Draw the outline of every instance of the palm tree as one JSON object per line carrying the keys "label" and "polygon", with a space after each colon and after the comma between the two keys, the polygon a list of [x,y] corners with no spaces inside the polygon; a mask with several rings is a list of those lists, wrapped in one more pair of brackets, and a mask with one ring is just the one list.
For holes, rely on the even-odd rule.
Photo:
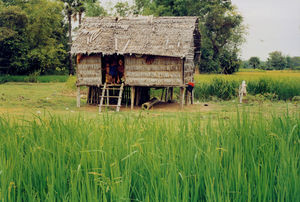
{"label": "palm tree", "polygon": [[70,75],[74,75],[74,70],[72,62],[71,48],[72,42],[72,20],[71,18],[73,14],[75,9],[74,9],[76,4],[76,0],[60,0],[64,3],[65,7],[65,14],[67,15],[68,23],[68,32],[69,40],[68,45],[69,43],[69,73]]}

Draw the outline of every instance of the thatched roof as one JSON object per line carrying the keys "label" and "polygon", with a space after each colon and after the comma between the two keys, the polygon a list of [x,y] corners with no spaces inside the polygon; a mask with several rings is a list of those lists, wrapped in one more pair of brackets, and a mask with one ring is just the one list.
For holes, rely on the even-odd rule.
{"label": "thatched roof", "polygon": [[71,50],[72,54],[83,54],[100,53],[107,55],[116,53],[119,54],[139,54],[165,56],[180,57],[185,57],[194,45],[193,41],[193,37],[195,29],[198,25],[198,21],[196,17],[164,17],[140,16],[138,17],[119,18],[113,17],[95,17],[85,18],[79,31],[77,37],[74,41]]}

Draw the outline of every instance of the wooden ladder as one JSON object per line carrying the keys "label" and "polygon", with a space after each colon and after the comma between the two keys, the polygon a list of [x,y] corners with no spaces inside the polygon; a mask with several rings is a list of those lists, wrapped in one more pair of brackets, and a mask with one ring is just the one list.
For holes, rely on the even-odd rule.
{"label": "wooden ladder", "polygon": [[[99,108],[99,113],[103,112],[102,111],[102,107],[116,107],[116,111],[119,112],[121,105],[123,91],[124,87],[124,83],[120,84],[122,85],[109,84],[105,83],[103,87],[102,92]],[[109,94],[109,90],[117,90],[119,91],[119,95],[117,96],[110,96]],[[118,100],[117,105],[111,105],[110,102],[110,98],[118,98]],[[104,105],[103,106],[104,98],[106,98],[106,104]],[[105,93],[106,91],[106,95]],[[117,88],[114,88],[115,87]]]}

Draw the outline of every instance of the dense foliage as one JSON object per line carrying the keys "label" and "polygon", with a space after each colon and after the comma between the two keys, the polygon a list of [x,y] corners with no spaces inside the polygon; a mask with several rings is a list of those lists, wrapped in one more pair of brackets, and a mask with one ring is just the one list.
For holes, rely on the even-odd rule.
{"label": "dense foliage", "polygon": [[252,57],[249,59],[249,63],[250,67],[255,68],[253,69],[259,68],[261,63],[259,57]]}
{"label": "dense foliage", "polygon": [[1,67],[5,68],[5,72],[11,74],[25,74],[32,73],[36,71],[43,73],[65,69],[66,57],[66,30],[64,24],[64,17],[62,13],[63,5],[57,1],[41,0],[32,0],[27,2],[9,1],[1,2],[0,7],[0,53]]}
{"label": "dense foliage", "polygon": [[281,70],[285,69],[296,70],[300,70],[300,57],[290,57],[289,55],[285,56],[282,52],[278,51],[274,51],[269,53],[269,58],[268,56],[267,61],[261,61],[259,57],[254,56],[252,57],[247,61],[243,61],[243,68],[250,68],[268,70]]}

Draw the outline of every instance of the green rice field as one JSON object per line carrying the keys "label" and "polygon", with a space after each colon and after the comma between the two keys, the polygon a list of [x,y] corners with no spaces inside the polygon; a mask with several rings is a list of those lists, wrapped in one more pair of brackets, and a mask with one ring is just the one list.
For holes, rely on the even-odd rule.
{"label": "green rice field", "polygon": [[212,116],[203,116],[199,114],[179,114],[175,116],[148,114],[104,114],[92,120],[83,116],[37,116],[30,121],[4,116],[0,116],[0,197],[2,201],[298,201],[300,194],[300,172],[299,168],[300,158],[300,113],[287,111],[282,115],[259,113],[250,113],[245,109],[228,116],[220,114]]}
{"label": "green rice field", "polygon": [[[120,113],[109,111],[99,114],[97,106],[90,106],[85,103],[86,96],[81,98],[81,108],[76,108],[76,93],[73,87],[74,77],[68,78],[66,82],[36,83],[8,82],[0,85],[0,201],[147,201],[298,201],[300,197],[300,114],[299,100],[289,98],[281,100],[279,92],[290,92],[289,87],[285,85],[277,85],[279,89],[276,99],[272,98],[272,92],[262,91],[264,86],[266,90],[274,89],[268,83],[264,84],[262,80],[271,80],[275,83],[286,82],[292,79],[291,86],[296,89],[300,88],[292,82],[298,82],[296,73],[281,79],[269,74],[262,76],[266,72],[240,72],[252,78],[247,81],[249,91],[252,82],[258,82],[261,91],[256,94],[251,92],[246,98],[247,102],[239,104],[236,96],[226,96],[237,87],[224,88],[223,82],[230,87],[232,81],[238,83],[244,77],[235,75],[230,76],[208,75],[196,75],[196,88],[204,83],[213,86],[206,89],[215,89],[214,94],[208,94],[207,98],[198,99],[195,105],[185,106],[181,111],[178,103],[155,106],[151,111],[143,111],[138,107],[131,111],[123,105]],[[218,91],[213,81],[217,81],[223,91]],[[205,91],[195,91],[199,96]],[[296,92],[288,95],[299,96]],[[252,74],[260,75],[254,78]]]}

